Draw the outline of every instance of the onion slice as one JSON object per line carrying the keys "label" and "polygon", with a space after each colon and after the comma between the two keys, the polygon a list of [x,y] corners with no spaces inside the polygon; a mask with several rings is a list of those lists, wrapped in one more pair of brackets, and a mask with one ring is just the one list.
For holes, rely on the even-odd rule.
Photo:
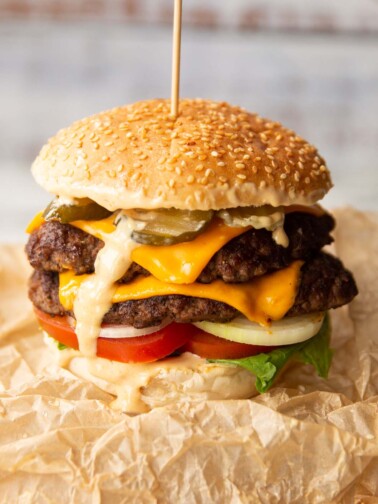
{"label": "onion slice", "polygon": [[239,317],[228,323],[215,323],[206,321],[194,323],[195,326],[213,335],[232,341],[240,343],[263,346],[276,346],[287,345],[301,342],[311,338],[320,330],[324,317],[324,313],[314,313],[295,317],[290,317],[272,322],[270,326],[265,327],[250,321],[244,317]]}
{"label": "onion slice", "polygon": [[139,329],[132,326],[120,325],[108,325],[102,326],[99,336],[103,338],[112,339],[119,339],[139,337],[148,335],[156,332],[161,330],[171,322],[166,322],[159,325]]}

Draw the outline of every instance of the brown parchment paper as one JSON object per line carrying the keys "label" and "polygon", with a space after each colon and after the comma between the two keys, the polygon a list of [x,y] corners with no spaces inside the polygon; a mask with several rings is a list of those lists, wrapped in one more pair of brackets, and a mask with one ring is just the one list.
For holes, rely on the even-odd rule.
{"label": "brown parchment paper", "polygon": [[354,272],[361,292],[351,306],[333,313],[333,336],[334,360],[328,381],[320,380],[308,366],[292,365],[272,390],[251,400],[219,401],[158,408],[149,413],[131,417],[110,408],[111,396],[54,365],[34,321],[26,293],[26,285],[29,269],[20,246],[0,246],[0,503],[7,503],[245,503],[372,503],[378,501],[378,216],[349,209],[337,210],[336,252]]}

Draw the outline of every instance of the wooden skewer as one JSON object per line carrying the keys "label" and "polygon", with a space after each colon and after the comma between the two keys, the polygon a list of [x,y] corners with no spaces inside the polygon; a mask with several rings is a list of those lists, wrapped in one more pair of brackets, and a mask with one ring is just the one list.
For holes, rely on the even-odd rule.
{"label": "wooden skewer", "polygon": [[172,75],[171,98],[171,114],[173,117],[177,117],[178,113],[179,96],[180,80],[180,66],[181,44],[181,36],[182,14],[182,0],[175,0],[174,9],[173,43],[172,62]]}

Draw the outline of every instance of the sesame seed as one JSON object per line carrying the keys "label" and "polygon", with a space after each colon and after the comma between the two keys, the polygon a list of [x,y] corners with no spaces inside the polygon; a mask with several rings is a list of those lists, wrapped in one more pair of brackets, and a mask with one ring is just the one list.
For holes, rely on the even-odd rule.
{"label": "sesame seed", "polygon": [[181,168],[177,166],[175,169],[175,172],[178,174],[176,175],[181,175],[182,173],[182,172]]}
{"label": "sesame seed", "polygon": [[98,150],[100,146],[99,145],[98,143],[94,143],[93,146],[95,150]]}
{"label": "sesame seed", "polygon": [[193,175],[189,175],[187,178],[187,183],[190,184],[194,182],[194,177]]}
{"label": "sesame seed", "polygon": [[164,157],[162,157],[157,160],[159,161],[157,161],[159,165],[161,165],[165,163],[166,162],[166,158]]}
{"label": "sesame seed", "polygon": [[208,168],[209,169],[206,169],[205,173],[205,177],[208,177],[214,173],[212,169]]}
{"label": "sesame seed", "polygon": [[204,165],[202,164],[200,164],[196,166],[195,171],[199,172],[203,170],[204,169]]}
{"label": "sesame seed", "polygon": [[169,187],[172,188],[175,186],[175,181],[174,179],[170,179],[168,183]]}
{"label": "sesame seed", "polygon": [[245,168],[245,164],[243,163],[236,163],[235,165],[237,169],[243,169]]}
{"label": "sesame seed", "polygon": [[137,181],[141,176],[142,175],[138,172],[136,172],[131,176],[131,180],[133,181]]}
{"label": "sesame seed", "polygon": [[216,151],[212,151],[211,154],[211,156],[216,157],[220,156],[218,155],[220,154]]}
{"label": "sesame seed", "polygon": [[261,157],[257,157],[256,156],[255,161],[261,161],[262,158]]}
{"label": "sesame seed", "polygon": [[117,167],[117,170],[119,173],[123,171],[124,170],[124,166],[125,165],[121,164]]}
{"label": "sesame seed", "polygon": [[310,178],[308,177],[305,178],[305,183],[308,184],[310,183]]}
{"label": "sesame seed", "polygon": [[244,180],[246,179],[246,175],[244,174],[239,174],[241,173],[237,174],[237,178],[242,179],[240,180]]}
{"label": "sesame seed", "polygon": [[133,163],[133,167],[135,168],[139,168],[142,167],[142,162],[141,164],[138,160],[138,162]]}
{"label": "sesame seed", "polygon": [[122,146],[122,147],[117,148],[117,152],[119,153],[124,152],[127,148],[126,146]]}
{"label": "sesame seed", "polygon": [[267,173],[272,173],[272,168],[266,165],[265,164],[264,168]]}
{"label": "sesame seed", "polygon": [[104,145],[107,147],[114,145],[114,142],[112,141],[108,141],[107,143],[106,141]]}
{"label": "sesame seed", "polygon": [[217,164],[218,166],[223,167],[225,166],[225,162],[221,161],[220,160]]}
{"label": "sesame seed", "polygon": [[287,175],[288,174],[284,173],[280,175],[280,179],[282,179],[283,180],[287,178]]}
{"label": "sesame seed", "polygon": [[250,159],[250,155],[249,154],[245,154],[243,157],[244,160],[249,160]]}

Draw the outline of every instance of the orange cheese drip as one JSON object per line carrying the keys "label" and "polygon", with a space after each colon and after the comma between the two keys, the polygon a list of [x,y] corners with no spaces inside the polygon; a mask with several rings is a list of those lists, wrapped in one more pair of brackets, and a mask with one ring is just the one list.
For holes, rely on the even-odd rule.
{"label": "orange cheese drip", "polygon": [[38,229],[41,225],[45,223],[45,220],[43,216],[43,212],[38,212],[34,217],[29,223],[26,229],[25,230],[26,233],[31,234],[34,230]]}
{"label": "orange cheese drip", "polygon": [[214,219],[205,231],[189,242],[184,242],[168,246],[142,246],[133,250],[132,255],[132,260],[150,272],[154,277],[163,282],[183,284],[190,284],[194,282],[208,263],[214,254],[233,238],[249,230],[251,227],[230,227],[226,225],[220,219]]}
{"label": "orange cheese drip", "polygon": [[[272,320],[279,320],[285,315],[294,303],[299,282],[300,269],[303,263],[302,261],[295,261],[289,267],[270,274],[259,277],[249,282],[240,284],[227,284],[220,280],[207,284],[193,283],[189,285],[182,285],[163,282],[151,276],[147,277],[140,277],[130,283],[118,285],[113,297],[113,303],[119,303],[131,300],[145,299],[154,296],[161,296],[174,294],[211,299],[225,303],[235,308],[250,320],[266,326]],[[60,274],[59,300],[66,310],[71,310],[79,287],[90,275],[82,275],[78,276],[71,271]]]}

